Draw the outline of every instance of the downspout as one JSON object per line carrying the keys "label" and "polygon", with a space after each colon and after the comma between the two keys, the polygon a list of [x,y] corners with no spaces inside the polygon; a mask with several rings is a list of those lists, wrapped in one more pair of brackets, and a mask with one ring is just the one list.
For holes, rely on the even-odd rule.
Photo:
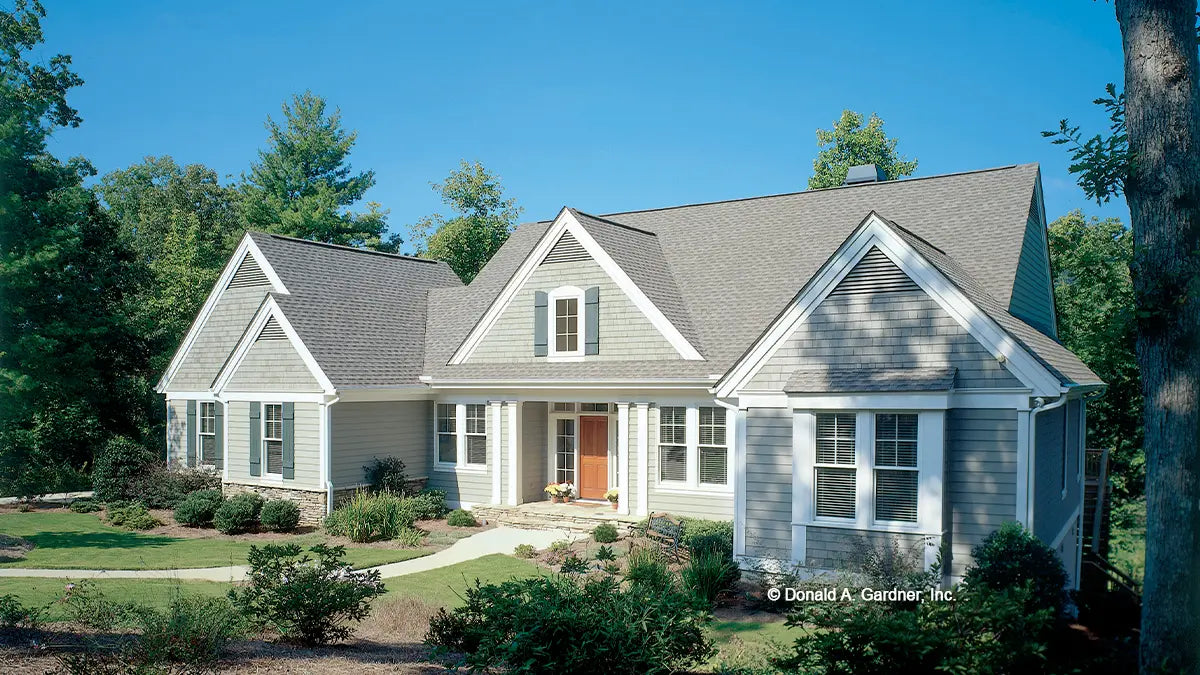
{"label": "downspout", "polygon": [[325,450],[323,460],[326,479],[327,500],[326,501],[326,516],[330,515],[333,509],[334,493],[334,487],[332,479],[332,464],[331,460],[332,450],[332,416],[330,408],[340,400],[340,395],[335,395],[333,399],[325,404],[325,409],[324,414],[326,415],[325,428],[325,438],[323,443]]}
{"label": "downspout", "polygon": [[1037,437],[1036,428],[1036,419],[1038,414],[1046,411],[1055,409],[1066,404],[1068,395],[1064,392],[1059,398],[1052,403],[1046,405],[1044,397],[1035,397],[1035,407],[1030,411],[1029,434],[1028,444],[1029,460],[1026,467],[1027,474],[1028,496],[1026,503],[1026,527],[1033,533],[1036,496],[1036,441]]}

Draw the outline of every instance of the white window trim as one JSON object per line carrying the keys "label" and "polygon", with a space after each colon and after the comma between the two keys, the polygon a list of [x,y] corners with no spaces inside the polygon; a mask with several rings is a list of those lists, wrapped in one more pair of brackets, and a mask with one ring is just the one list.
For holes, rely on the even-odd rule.
{"label": "white window trim", "polygon": [[[469,464],[465,461],[467,457],[466,444],[466,402],[435,401],[433,408],[434,459],[433,470],[437,472],[444,472],[486,474],[490,466],[486,455],[484,464]],[[437,426],[438,420],[438,408],[442,405],[451,405],[455,407],[456,461],[452,463],[441,460],[439,447],[440,437]],[[485,406],[485,412],[485,443],[490,442],[492,434],[488,430],[488,423],[490,416],[487,411],[491,407],[484,402],[474,402]]]}
{"label": "white window trim", "polygon": [[572,451],[574,456],[573,463],[574,469],[572,470],[573,480],[568,481],[578,489],[579,445],[579,413],[573,412],[549,413],[548,420],[548,434],[547,438],[548,458],[548,472],[547,483],[558,483],[558,450],[557,445],[559,420],[570,420],[574,423],[573,432],[573,446]]}
{"label": "white window trim", "polygon": [[[283,401],[270,401],[262,403],[260,415],[260,474],[259,478],[269,481],[283,482],[282,459],[283,427]],[[266,433],[267,415],[267,407],[273,405],[280,406],[280,435],[278,439],[281,444],[281,469],[279,473],[272,473],[268,471],[267,444],[268,438]]]}
{"label": "white window trim", "polygon": [[[868,415],[871,427],[868,440],[870,448],[869,462],[870,470],[870,479],[874,484],[878,470],[891,471],[907,471],[916,472],[918,476],[918,510],[916,522],[879,520],[875,516],[877,505],[877,495],[873,494],[870,505],[872,522],[878,525],[886,525],[912,526],[920,523],[920,500],[921,458],[922,450],[921,443],[922,437],[920,425],[920,414],[913,411],[902,411],[874,410]],[[912,414],[917,415],[917,450],[916,467],[886,465],[879,465],[877,461],[876,442],[876,431],[877,417],[881,414]]]}
{"label": "white window trim", "polygon": [[[203,438],[206,436],[212,437],[214,445],[216,444],[216,405],[219,404],[215,401],[197,401],[196,445],[196,451],[195,466],[202,468],[216,469],[215,463],[205,463],[203,460]],[[204,405],[209,405],[213,406],[212,425],[212,431],[203,433]]]}
{"label": "white window trim", "polygon": [[[488,430],[489,417],[493,417],[489,412],[494,406],[482,403],[472,403],[470,404],[460,404],[460,409],[456,412],[463,422],[461,436],[463,441],[459,446],[459,463],[466,468],[480,470],[486,470],[488,463],[489,441],[491,435]],[[484,409],[483,424],[484,432],[467,432],[466,427],[467,418],[466,411],[468,405],[478,405]],[[485,455],[483,463],[470,463],[466,439],[472,436],[484,438]]]}
{"label": "white window trim", "polygon": [[[552,361],[570,362],[575,361],[582,361],[585,351],[586,310],[585,295],[583,289],[573,286],[561,286],[549,292],[547,302],[547,360]],[[557,351],[557,311],[556,300],[576,299],[577,303],[577,319],[576,328],[577,350]]]}
{"label": "white window trim", "polygon": [[[862,416],[853,411],[820,411],[814,414],[814,421],[812,431],[812,467],[805,474],[812,485],[812,521],[829,524],[852,523],[863,513],[864,499],[862,487],[863,459],[860,446],[864,432]],[[855,469],[855,518],[844,518],[829,516],[819,516],[816,512],[816,472],[817,468],[846,469]],[[816,415],[825,414],[841,414],[848,413],[855,415],[854,449],[851,463],[846,464],[834,463],[821,463],[816,460],[816,436],[817,432]]]}
{"label": "white window trim", "polygon": [[[704,403],[673,403],[663,402],[658,405],[660,413],[653,445],[656,458],[656,467],[654,483],[657,492],[671,494],[685,494],[706,493],[720,495],[733,494],[733,477],[732,473],[734,444],[729,441],[736,433],[736,415],[731,414],[726,409],[726,481],[724,485],[699,482],[699,407],[718,407]],[[686,481],[663,480],[661,470],[661,430],[662,426],[661,411],[662,407],[680,407],[685,408]]]}

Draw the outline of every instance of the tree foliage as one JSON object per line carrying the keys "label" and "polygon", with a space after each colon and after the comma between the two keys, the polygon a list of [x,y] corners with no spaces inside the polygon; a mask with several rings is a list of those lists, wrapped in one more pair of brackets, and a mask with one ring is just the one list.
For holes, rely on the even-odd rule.
{"label": "tree foliage", "polygon": [[446,262],[465,283],[469,283],[508,238],[522,209],[516,205],[516,199],[505,199],[499,177],[489,172],[478,162],[470,163],[462,161],[460,168],[451,172],[443,183],[431,185],[456,215],[448,218],[435,214],[422,219],[412,226],[412,236],[419,255]]}
{"label": "tree foliage", "polygon": [[1072,125],[1067,118],[1060,120],[1058,129],[1042,131],[1043,137],[1050,138],[1053,144],[1067,146],[1071,154],[1070,172],[1076,175],[1078,183],[1088,197],[1102,204],[1124,193],[1126,176],[1131,162],[1128,139],[1125,127],[1125,93],[1118,92],[1114,84],[1110,83],[1105,86],[1106,95],[1095,99],[1093,103],[1105,109],[1110,121],[1109,131],[1105,134],[1098,133],[1088,138],[1084,138],[1078,125]]}
{"label": "tree foliage", "polygon": [[849,110],[844,110],[840,118],[834,122],[832,130],[818,129],[816,133],[819,149],[818,155],[813,162],[814,175],[809,179],[808,188],[813,189],[843,186],[849,167],[873,163],[883,171],[888,181],[911,175],[915,172],[918,163],[916,159],[910,161],[896,151],[897,139],[889,138],[883,131],[884,121],[873,112],[867,120],[862,114]]}
{"label": "tree foliage", "polygon": [[1087,219],[1081,211],[1074,211],[1050,223],[1049,236],[1054,293],[1060,339],[1109,385],[1105,395],[1088,404],[1089,445],[1110,449],[1109,470],[1117,497],[1127,499],[1142,496],[1145,476],[1142,422],[1141,382],[1136,363],[1136,318],[1130,266],[1133,258],[1133,233],[1118,219]]}
{"label": "tree foliage", "polygon": [[374,171],[354,172],[347,161],[358,134],[343,128],[339,109],[327,114],[326,100],[307,90],[282,106],[283,123],[268,117],[266,125],[269,135],[267,150],[261,150],[242,186],[245,220],[250,228],[323,242],[393,251],[400,243],[398,236],[385,239],[387,212],[374,202],[368,202],[366,212],[355,213],[350,207],[361,201],[375,182]]}

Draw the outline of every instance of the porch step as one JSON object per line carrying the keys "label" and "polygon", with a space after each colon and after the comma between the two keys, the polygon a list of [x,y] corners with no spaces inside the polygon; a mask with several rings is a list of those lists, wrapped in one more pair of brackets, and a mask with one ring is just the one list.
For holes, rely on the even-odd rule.
{"label": "porch step", "polygon": [[611,523],[616,527],[620,535],[626,535],[637,526],[638,520],[635,516],[622,516],[610,511],[597,508],[574,506],[569,504],[553,505],[540,503],[536,505],[524,505],[516,507],[489,505],[477,505],[471,508],[472,514],[494,524],[524,529],[545,530],[564,530],[575,533],[590,534],[596,526],[602,523]]}

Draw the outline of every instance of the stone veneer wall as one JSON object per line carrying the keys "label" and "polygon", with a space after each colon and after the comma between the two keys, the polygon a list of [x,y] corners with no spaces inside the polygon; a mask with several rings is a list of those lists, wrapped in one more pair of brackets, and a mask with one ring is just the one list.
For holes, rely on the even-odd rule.
{"label": "stone veneer wall", "polygon": [[250,492],[258,494],[266,500],[279,499],[285,499],[296,502],[300,509],[300,525],[319,525],[326,514],[326,492],[298,490],[268,486],[249,485],[233,483],[222,483],[222,494],[227,498],[240,494]]}

